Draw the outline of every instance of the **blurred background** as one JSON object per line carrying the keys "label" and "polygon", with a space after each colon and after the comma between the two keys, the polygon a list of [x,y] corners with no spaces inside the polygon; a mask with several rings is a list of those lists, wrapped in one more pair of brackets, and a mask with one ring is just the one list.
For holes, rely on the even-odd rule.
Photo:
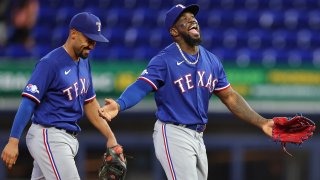
{"label": "blurred background", "polygon": [[[7,141],[14,116],[21,99],[20,94],[27,81],[36,62],[49,51],[62,45],[66,39],[68,31],[68,25],[72,16],[79,12],[87,11],[99,16],[102,22],[103,33],[111,42],[107,44],[97,44],[96,49],[91,52],[94,85],[100,102],[106,97],[117,98],[123,90],[139,76],[152,56],[171,43],[172,41],[164,27],[165,12],[177,3],[188,4],[196,3],[200,5],[200,11],[197,16],[201,29],[203,46],[218,56],[224,64],[229,80],[234,88],[240,93],[257,112],[268,118],[275,116],[292,116],[296,113],[302,113],[312,119],[317,123],[320,115],[320,35],[320,0],[165,0],[4,0],[0,0],[0,146],[2,150]],[[209,167],[209,180],[320,180],[320,156],[319,131],[317,130],[312,139],[300,146],[289,145],[288,150],[294,155],[293,159],[281,151],[280,146],[264,135],[260,130],[237,119],[222,105],[216,97],[212,97],[209,109],[209,121],[204,137],[207,148]],[[110,124],[119,141],[125,148],[127,154],[134,157],[128,160],[127,180],[159,180],[166,179],[154,153],[152,138],[153,125],[155,121],[155,106],[152,93],[136,106],[119,114]],[[93,127],[85,117],[79,122],[83,132],[78,136],[80,147],[76,160],[81,179],[97,179],[98,170],[102,162],[105,140]],[[30,179],[32,168],[32,160],[25,145],[25,136],[21,137],[20,156],[13,170],[8,171],[1,161],[0,165],[0,179]]]}

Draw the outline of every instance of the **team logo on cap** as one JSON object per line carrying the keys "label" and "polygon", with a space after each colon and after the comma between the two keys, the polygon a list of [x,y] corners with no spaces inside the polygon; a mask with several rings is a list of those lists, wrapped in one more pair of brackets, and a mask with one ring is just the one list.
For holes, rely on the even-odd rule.
{"label": "team logo on cap", "polygon": [[29,83],[26,87],[26,91],[28,91],[34,93],[38,93],[39,95],[39,91],[36,85],[30,84]]}
{"label": "team logo on cap", "polygon": [[100,33],[101,29],[101,22],[96,22],[96,25],[98,26],[98,30]]}

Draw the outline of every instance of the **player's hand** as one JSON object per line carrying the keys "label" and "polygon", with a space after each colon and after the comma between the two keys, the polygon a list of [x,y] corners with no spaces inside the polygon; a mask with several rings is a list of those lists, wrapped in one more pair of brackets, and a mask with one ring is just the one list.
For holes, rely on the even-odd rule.
{"label": "player's hand", "polygon": [[267,136],[272,137],[272,129],[274,125],[274,121],[271,119],[267,119],[266,124],[265,122],[262,126],[262,129],[266,135],[269,135]]}
{"label": "player's hand", "polygon": [[9,169],[11,170],[13,166],[13,164],[14,166],[18,157],[19,151],[18,153],[18,148],[19,140],[15,138],[10,137],[9,140],[9,141],[3,150],[1,156],[2,159],[8,168]]}
{"label": "player's hand", "polygon": [[101,117],[106,120],[109,121],[110,121],[118,114],[119,110],[119,109],[118,105],[116,101],[112,99],[105,99],[105,105],[98,110],[100,117]]}

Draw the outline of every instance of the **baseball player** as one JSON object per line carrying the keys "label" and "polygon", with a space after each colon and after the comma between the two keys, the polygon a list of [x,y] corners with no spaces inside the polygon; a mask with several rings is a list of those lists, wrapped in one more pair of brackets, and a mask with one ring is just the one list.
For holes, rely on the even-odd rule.
{"label": "baseball player", "polygon": [[9,141],[3,150],[1,158],[10,170],[15,163],[18,156],[18,147],[19,139],[26,125],[31,118],[32,124],[28,131],[26,138],[26,143],[29,151],[34,160],[31,179],[80,179],[74,159],[77,153],[79,146],[77,135],[81,130],[78,124],[78,122],[85,112],[90,122],[107,138],[107,147],[111,147],[117,145],[116,138],[105,120],[100,117],[98,111],[100,107],[92,84],[91,68],[88,58],[90,51],[94,49],[96,42],[109,42],[101,33],[101,22],[99,18],[93,14],[85,12],[74,15],[69,24],[69,35],[64,45],[55,49],[42,58],[36,65],[30,78],[22,94],[22,100],[14,120],[9,139]]}
{"label": "baseball player", "polygon": [[174,6],[166,13],[165,24],[174,42],[165,48],[151,59],[147,67],[136,81],[128,87],[116,101],[109,99],[105,99],[106,105],[99,110],[100,115],[107,119],[116,116],[119,111],[125,110],[135,105],[149,93],[154,92],[157,109],[156,114],[157,120],[154,127],[153,139],[156,155],[162,166],[168,179],[189,180],[205,180],[208,176],[208,165],[205,145],[203,141],[203,133],[206,127],[208,120],[207,114],[209,100],[212,94],[217,95],[220,99],[229,109],[234,114],[239,118],[262,129],[264,133],[271,137],[273,124],[272,119],[266,119],[257,114],[236,91],[234,91],[227,79],[225,72],[221,63],[217,57],[200,45],[201,40],[200,27],[195,17],[199,10],[199,5],[186,6],[179,4]]}

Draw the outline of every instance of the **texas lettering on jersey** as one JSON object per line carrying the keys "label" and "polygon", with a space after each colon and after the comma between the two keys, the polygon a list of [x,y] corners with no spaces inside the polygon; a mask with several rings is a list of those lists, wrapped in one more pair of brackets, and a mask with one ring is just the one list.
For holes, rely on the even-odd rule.
{"label": "texas lettering on jersey", "polygon": [[205,79],[206,75],[205,77],[206,72],[204,71],[197,71],[196,75],[197,77],[197,81],[195,84],[192,80],[192,74],[187,74],[174,81],[173,83],[178,86],[181,92],[181,93],[185,93],[186,91],[194,88],[196,83],[197,88],[198,87],[203,87],[208,88],[210,93],[211,93],[214,91],[215,85],[218,81],[215,77],[213,80],[213,77],[211,73],[209,75],[207,79]]}
{"label": "texas lettering on jersey", "polygon": [[[72,100],[80,95],[87,93],[88,89],[88,82],[86,85],[86,79],[84,78],[80,78],[81,88],[80,93],[79,90],[79,86],[78,82],[73,83],[73,84],[74,85],[70,86],[62,91],[67,97],[69,101],[73,101]],[[73,93],[71,92],[74,92],[74,98],[72,95]]]}

